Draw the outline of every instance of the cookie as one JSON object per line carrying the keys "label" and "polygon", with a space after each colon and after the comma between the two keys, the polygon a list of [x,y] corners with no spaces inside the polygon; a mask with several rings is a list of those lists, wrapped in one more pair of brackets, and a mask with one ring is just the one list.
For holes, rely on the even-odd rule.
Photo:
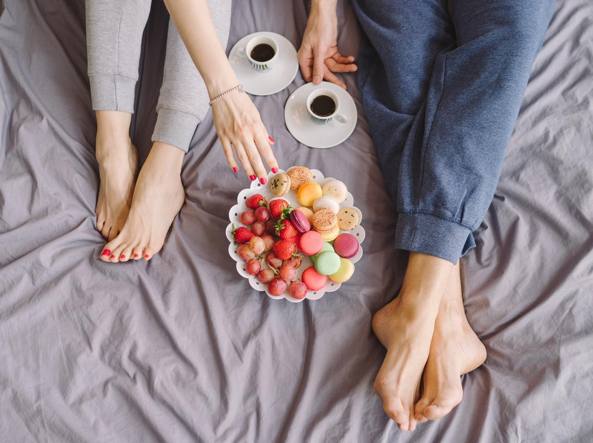
{"label": "cookie", "polygon": [[325,181],[322,187],[323,196],[335,200],[338,204],[343,202],[347,196],[347,189],[346,185],[342,182],[336,179],[330,179]]}
{"label": "cookie", "polygon": [[337,216],[331,210],[327,209],[320,209],[319,211],[315,212],[311,218],[311,223],[313,227],[316,231],[320,233],[333,231],[337,227],[338,223]]}
{"label": "cookie", "polygon": [[269,188],[271,193],[275,196],[282,196],[286,194],[291,188],[291,179],[287,173],[278,173],[272,177],[269,183]]}
{"label": "cookie", "polygon": [[303,184],[310,181],[313,181],[313,175],[310,169],[304,166],[294,166],[290,168],[286,172],[291,180],[291,190],[295,191]]}
{"label": "cookie", "polygon": [[301,184],[298,189],[296,193],[297,200],[301,206],[310,207],[312,206],[313,202],[322,196],[322,191],[321,186],[317,183],[313,181]]}
{"label": "cookie", "polygon": [[338,203],[332,198],[327,196],[324,196],[314,201],[313,206],[313,211],[317,211],[321,209],[330,209],[333,213],[337,214],[340,208]]}
{"label": "cookie", "polygon": [[361,215],[360,211],[356,208],[350,207],[346,207],[340,209],[337,215],[337,219],[338,225],[341,230],[351,230],[360,224],[361,220]]}

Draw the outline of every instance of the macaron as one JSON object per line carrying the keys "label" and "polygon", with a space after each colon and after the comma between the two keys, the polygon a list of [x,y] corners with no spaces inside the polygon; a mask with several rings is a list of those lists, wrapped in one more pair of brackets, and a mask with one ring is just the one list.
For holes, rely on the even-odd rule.
{"label": "macaron", "polygon": [[294,227],[301,233],[304,233],[311,230],[311,225],[308,219],[304,213],[299,209],[295,209],[290,212],[290,219]]}
{"label": "macaron", "polygon": [[313,181],[308,181],[310,182],[303,183],[298,189],[296,193],[297,200],[300,205],[307,207],[311,207],[314,201],[322,196],[322,191],[321,186],[317,183]]}
{"label": "macaron", "polygon": [[316,254],[310,257],[311,261],[314,263],[318,256],[324,252],[334,252],[334,249],[332,245],[328,242],[323,242],[323,245],[320,251]]}
{"label": "macaron", "polygon": [[322,188],[323,196],[331,198],[338,203],[342,203],[346,199],[347,195],[347,189],[346,185],[342,182],[336,179],[329,179],[323,184]]}
{"label": "macaron", "polygon": [[317,291],[321,289],[326,285],[328,278],[327,276],[318,273],[312,265],[311,267],[305,269],[301,277],[302,280],[305,284],[309,290]]}
{"label": "macaron", "polygon": [[359,252],[360,245],[357,239],[354,235],[347,233],[342,233],[337,236],[334,242],[333,246],[337,254],[342,257],[348,259],[353,257]]}
{"label": "macaron", "polygon": [[340,262],[340,266],[337,272],[336,272],[328,277],[335,283],[343,283],[349,280],[352,276],[355,270],[355,265],[349,260],[341,257]]}
{"label": "macaron", "polygon": [[310,169],[304,166],[294,166],[285,171],[289,176],[291,180],[291,190],[295,191],[303,184],[310,181],[313,181],[313,174]]}
{"label": "macaron", "polygon": [[302,206],[298,208],[296,208],[300,211],[306,216],[309,221],[310,221],[312,214],[313,216],[313,211],[306,207]]}
{"label": "macaron", "polygon": [[337,215],[338,224],[341,230],[351,230],[360,224],[362,215],[359,209],[352,207],[345,207],[340,209]]}
{"label": "macaron", "polygon": [[333,241],[337,238],[340,233],[340,228],[336,225],[332,230],[320,232],[321,237],[324,241],[329,242]]}
{"label": "macaron", "polygon": [[270,192],[275,196],[282,196],[288,193],[291,188],[291,180],[287,173],[282,172],[275,175],[270,179],[269,186]]}
{"label": "macaron", "polygon": [[309,231],[301,235],[298,241],[298,247],[305,255],[310,256],[314,255],[318,253],[322,250],[324,243],[322,239],[320,234],[315,231]]}
{"label": "macaron", "polygon": [[338,203],[331,197],[324,196],[314,201],[313,206],[313,211],[317,211],[321,209],[327,209],[331,210],[334,214],[338,213],[340,208]]}
{"label": "macaron", "polygon": [[330,210],[325,208],[315,212],[311,218],[311,223],[314,229],[320,233],[327,232],[331,231],[338,226],[337,216]]}
{"label": "macaron", "polygon": [[331,275],[337,272],[340,268],[341,264],[340,257],[334,252],[327,251],[320,254],[316,259],[314,263],[315,269],[319,274],[324,275]]}

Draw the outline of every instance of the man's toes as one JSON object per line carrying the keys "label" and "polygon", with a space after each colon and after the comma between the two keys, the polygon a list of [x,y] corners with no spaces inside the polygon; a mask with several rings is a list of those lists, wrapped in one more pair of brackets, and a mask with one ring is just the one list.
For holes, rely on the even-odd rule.
{"label": "man's toes", "polygon": [[401,401],[397,400],[388,400],[383,402],[383,406],[385,413],[395,422],[399,425],[400,429],[405,431],[409,430],[409,413],[401,406]]}

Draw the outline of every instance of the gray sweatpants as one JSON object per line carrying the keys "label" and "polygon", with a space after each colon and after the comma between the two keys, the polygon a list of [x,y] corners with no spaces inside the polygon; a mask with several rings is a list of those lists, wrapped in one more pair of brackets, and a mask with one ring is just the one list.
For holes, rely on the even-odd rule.
{"label": "gray sweatpants", "polygon": [[[142,37],[145,26],[147,22],[152,0],[86,0],[87,57],[93,110],[113,110],[134,113],[135,89],[138,76]],[[187,151],[197,126],[207,112],[209,105],[209,97],[204,83],[177,31],[171,19],[168,31],[164,75],[157,106],[158,117],[152,137],[152,141],[161,141],[175,146]],[[230,26],[232,0],[208,0],[210,12],[223,47],[226,47]]]}

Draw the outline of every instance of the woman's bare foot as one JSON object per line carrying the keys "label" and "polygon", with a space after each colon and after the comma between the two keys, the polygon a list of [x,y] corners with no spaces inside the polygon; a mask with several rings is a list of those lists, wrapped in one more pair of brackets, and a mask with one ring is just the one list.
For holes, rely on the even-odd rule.
{"label": "woman's bare foot", "polygon": [[139,173],[128,217],[119,235],[104,246],[101,256],[102,261],[117,263],[133,259],[137,260],[143,258],[147,261],[162,248],[168,231],[174,219],[184,203],[185,195],[180,176],[184,152],[173,146],[159,142],[155,142]]}
{"label": "woman's bare foot", "polygon": [[463,305],[461,281],[459,263],[451,274],[449,287],[442,300],[435,326],[434,334],[427,363],[423,377],[422,390],[422,397],[415,406],[415,418],[420,422],[442,418],[461,402],[463,393],[461,382],[461,375],[472,371],[482,365],[486,358],[486,349],[467,321]]}
{"label": "woman's bare foot", "polygon": [[399,425],[400,429],[410,431],[415,430],[414,405],[418,393],[423,371],[427,361],[437,315],[443,290],[448,280],[453,265],[441,259],[411,252],[402,289],[399,296],[373,315],[372,325],[374,333],[387,350],[387,354],[375,380],[374,388],[382,400],[385,413]]}
{"label": "woman's bare foot", "polygon": [[112,111],[97,111],[96,158],[99,166],[100,182],[99,193],[96,208],[96,226],[103,236],[109,241],[117,236],[124,224],[127,217],[131,202],[137,166],[137,151],[129,138],[129,130],[131,115],[127,113]]}

